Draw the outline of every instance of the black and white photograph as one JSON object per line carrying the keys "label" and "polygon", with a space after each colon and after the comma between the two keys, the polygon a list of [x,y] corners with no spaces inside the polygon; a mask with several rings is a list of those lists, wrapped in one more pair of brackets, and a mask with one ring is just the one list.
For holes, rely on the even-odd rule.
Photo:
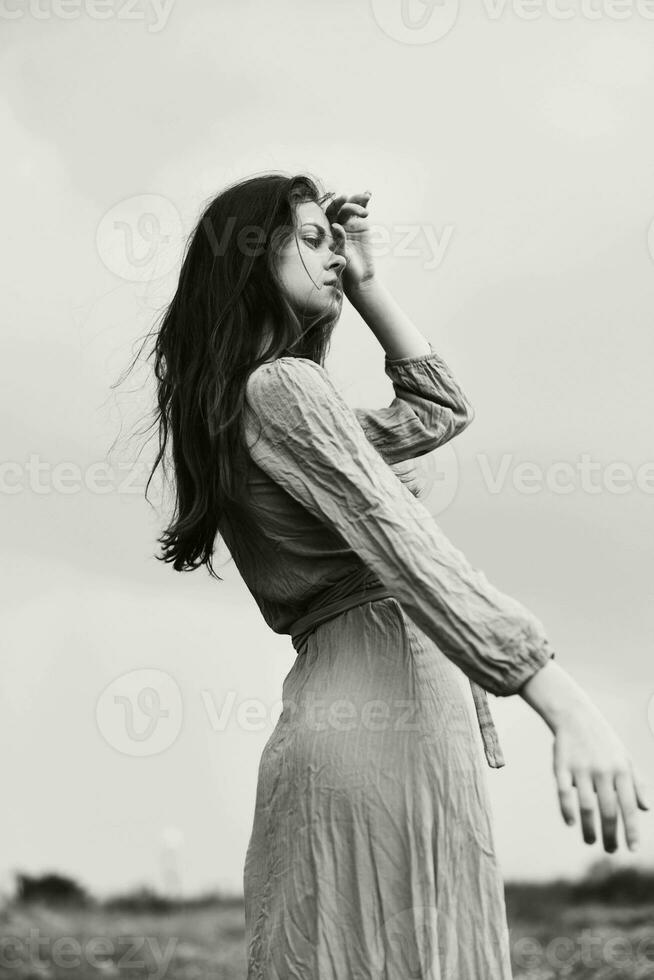
{"label": "black and white photograph", "polygon": [[654,962],[654,0],[0,0],[0,103],[3,205],[0,501],[3,513],[0,685],[0,980],[653,980]]}

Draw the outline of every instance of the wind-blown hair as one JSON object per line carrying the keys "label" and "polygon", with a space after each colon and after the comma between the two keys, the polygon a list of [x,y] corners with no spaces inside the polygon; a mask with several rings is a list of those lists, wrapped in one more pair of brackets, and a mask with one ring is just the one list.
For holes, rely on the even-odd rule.
{"label": "wind-blown hair", "polygon": [[[152,424],[158,430],[158,452],[145,489],[145,495],[159,464],[167,476],[167,450],[173,459],[174,511],[171,521],[158,540],[163,549],[157,559],[173,564],[176,571],[189,571],[205,563],[210,574],[222,581],[211,563],[219,531],[228,543],[238,541],[238,549],[256,556],[256,530],[248,521],[246,481],[249,464],[243,425],[246,380],[254,368],[271,357],[290,356],[309,358],[322,366],[341,310],[320,315],[296,314],[280,287],[277,269],[278,252],[297,232],[296,205],[307,200],[321,204],[333,195],[323,193],[317,180],[311,176],[270,173],[246,178],[224,189],[207,205],[187,242],[175,295],[162,316],[153,348],[157,406]],[[263,334],[267,318],[271,330]]]}

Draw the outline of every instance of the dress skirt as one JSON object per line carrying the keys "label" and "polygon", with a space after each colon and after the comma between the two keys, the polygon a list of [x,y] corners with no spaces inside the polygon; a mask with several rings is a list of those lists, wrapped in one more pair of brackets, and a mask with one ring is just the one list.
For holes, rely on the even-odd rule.
{"label": "dress skirt", "polygon": [[405,614],[398,600],[389,597],[355,606],[316,626],[283,682],[281,714],[260,758],[253,825],[245,859],[244,884],[248,980],[508,980],[512,978],[503,882],[494,843],[486,769],[475,724],[461,684],[460,671]]}

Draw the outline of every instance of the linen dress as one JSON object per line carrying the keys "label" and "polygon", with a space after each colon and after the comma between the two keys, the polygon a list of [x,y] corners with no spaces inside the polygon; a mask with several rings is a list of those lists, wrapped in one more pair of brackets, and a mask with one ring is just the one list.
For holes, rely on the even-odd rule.
{"label": "linen dress", "polygon": [[[247,379],[245,425],[250,467],[248,508],[258,532],[257,561],[240,549],[237,528],[223,527],[223,537],[263,616],[274,632],[291,634],[297,656],[282,685],[282,711],[260,758],[254,816],[243,872],[248,980],[508,980],[512,977],[502,875],[497,861],[479,734],[480,726],[489,766],[504,765],[485,697],[513,695],[553,654],[541,622],[519,602],[495,589],[450,541],[393,467],[436,449],[467,426],[475,414],[448,367],[431,345],[429,355],[383,360],[396,397],[380,409],[350,408],[322,365],[306,358],[282,357],[257,367]],[[479,728],[466,700],[461,672],[468,677],[475,699]]]}

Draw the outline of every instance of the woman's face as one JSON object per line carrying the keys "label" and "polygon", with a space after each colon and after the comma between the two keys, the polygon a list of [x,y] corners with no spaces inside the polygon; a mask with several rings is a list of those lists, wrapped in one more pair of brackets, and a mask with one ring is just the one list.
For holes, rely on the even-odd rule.
{"label": "woman's face", "polygon": [[296,206],[296,236],[292,236],[280,251],[278,259],[278,272],[284,292],[291,304],[299,315],[322,314],[341,311],[343,294],[341,276],[347,260],[344,255],[334,251],[335,243],[328,220],[321,206],[314,202],[303,202]]}

